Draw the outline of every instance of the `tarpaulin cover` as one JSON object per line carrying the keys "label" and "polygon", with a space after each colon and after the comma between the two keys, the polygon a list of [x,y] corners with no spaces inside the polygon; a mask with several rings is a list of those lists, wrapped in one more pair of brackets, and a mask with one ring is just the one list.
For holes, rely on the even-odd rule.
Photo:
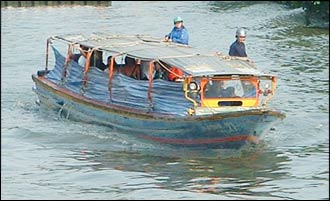
{"label": "tarpaulin cover", "polygon": [[[109,80],[109,74],[95,67],[91,66],[88,72],[88,79],[85,90],[82,90],[83,86],[84,68],[76,62],[72,60],[68,63],[66,70],[66,76],[64,80],[61,80],[65,62],[65,57],[52,45],[55,56],[55,65],[46,76],[47,79],[73,92],[101,102],[111,104],[123,106],[134,109],[138,109],[144,111],[150,111],[150,101],[148,98],[148,88],[149,84],[148,80],[137,80],[121,74],[114,74],[111,87],[112,91],[110,100],[110,92],[108,88]],[[179,116],[184,116],[187,114],[187,110],[193,106],[191,102],[184,97],[184,92],[182,87],[182,83],[178,83],[159,79],[154,79],[152,85],[152,102],[153,108],[152,112],[160,113]]]}

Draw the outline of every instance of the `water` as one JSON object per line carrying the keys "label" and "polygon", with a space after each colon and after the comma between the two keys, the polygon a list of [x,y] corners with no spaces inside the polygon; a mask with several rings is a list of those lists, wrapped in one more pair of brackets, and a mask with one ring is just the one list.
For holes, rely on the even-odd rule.
{"label": "water", "polygon": [[[7,199],[329,199],[329,30],[305,27],[301,9],[290,10],[273,2],[150,2],[113,2],[113,7],[48,7],[26,8],[1,8],[1,199]],[[242,26],[247,28],[248,34],[246,44],[248,56],[252,58],[262,71],[278,75],[278,86],[276,95],[269,105],[285,112],[287,117],[265,136],[263,144],[238,151],[223,150],[215,153],[203,153],[200,149],[193,152],[166,150],[147,144],[136,143],[130,139],[101,126],[89,125],[60,118],[57,114],[38,107],[35,103],[35,95],[31,89],[33,85],[31,74],[44,67],[46,38],[52,35],[68,33],[91,33],[95,31],[116,33],[139,34],[145,33],[161,38],[171,30],[173,17],[178,15],[182,17],[190,35],[190,45],[221,52],[227,53],[237,27]]]}

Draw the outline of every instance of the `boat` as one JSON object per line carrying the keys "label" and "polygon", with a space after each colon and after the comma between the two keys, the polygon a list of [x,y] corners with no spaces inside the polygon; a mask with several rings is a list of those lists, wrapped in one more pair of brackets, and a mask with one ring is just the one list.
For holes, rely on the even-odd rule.
{"label": "boat", "polygon": [[[275,95],[277,76],[260,72],[254,63],[247,60],[209,51],[186,45],[169,42],[165,42],[161,39],[143,34],[130,35],[99,33],[93,33],[89,35],[79,34],[69,34],[50,36],[46,42],[46,65],[31,76],[34,83],[33,90],[37,96],[36,103],[57,112],[67,119],[106,126],[132,138],[156,145],[165,146],[173,148],[180,147],[208,149],[219,149],[223,148],[238,149],[247,144],[258,144],[275,124],[285,118],[284,113],[268,107],[268,103]],[[84,57],[85,63],[79,64],[79,59]],[[50,62],[54,65],[52,69],[48,67]],[[51,48],[55,54],[49,54]]]}

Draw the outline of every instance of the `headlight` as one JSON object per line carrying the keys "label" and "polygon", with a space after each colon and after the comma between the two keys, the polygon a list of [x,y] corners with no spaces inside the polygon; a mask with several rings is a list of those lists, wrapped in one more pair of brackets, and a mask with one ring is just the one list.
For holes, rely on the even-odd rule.
{"label": "headlight", "polygon": [[191,82],[191,84],[190,82],[188,86],[189,90],[198,90],[199,89],[199,85],[195,82]]}

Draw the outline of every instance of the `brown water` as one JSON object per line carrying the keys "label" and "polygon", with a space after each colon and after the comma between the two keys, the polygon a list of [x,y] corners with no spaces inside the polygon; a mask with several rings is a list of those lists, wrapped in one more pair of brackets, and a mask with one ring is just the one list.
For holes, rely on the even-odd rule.
{"label": "brown water", "polygon": [[[7,199],[329,199],[329,30],[305,27],[301,9],[291,10],[272,2],[149,2],[113,2],[113,7],[48,7],[26,8],[1,8],[1,199]],[[288,117],[265,136],[263,144],[236,152],[226,151],[208,153],[161,150],[151,145],[139,144],[107,128],[59,118],[56,114],[41,109],[34,103],[35,95],[31,89],[33,85],[31,74],[44,67],[46,38],[55,34],[103,32],[134,34],[149,34],[160,38],[171,30],[173,17],[178,15],[182,17],[190,35],[190,45],[227,53],[237,27],[242,26],[248,30],[246,45],[248,54],[263,72],[269,72],[278,75],[279,82],[275,98],[270,102],[270,106],[285,112]]]}

